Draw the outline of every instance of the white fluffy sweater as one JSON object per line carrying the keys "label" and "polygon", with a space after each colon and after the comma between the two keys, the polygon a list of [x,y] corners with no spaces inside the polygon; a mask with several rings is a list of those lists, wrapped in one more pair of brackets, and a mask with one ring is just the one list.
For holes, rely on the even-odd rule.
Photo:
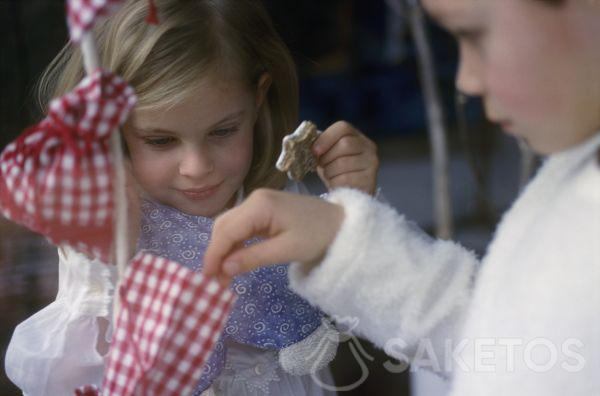
{"label": "white fluffy sweater", "polygon": [[340,230],[321,264],[313,268],[295,262],[290,272],[291,285],[294,290],[329,313],[358,320],[357,333],[371,340],[392,356],[435,371],[452,381],[452,396],[537,395],[600,395],[600,166],[596,158],[596,151],[600,144],[600,133],[581,145],[549,157],[521,196],[503,218],[487,253],[481,262],[470,252],[452,242],[431,239],[390,207],[354,190],[341,189],[331,194],[328,200],[343,205],[346,216]]}

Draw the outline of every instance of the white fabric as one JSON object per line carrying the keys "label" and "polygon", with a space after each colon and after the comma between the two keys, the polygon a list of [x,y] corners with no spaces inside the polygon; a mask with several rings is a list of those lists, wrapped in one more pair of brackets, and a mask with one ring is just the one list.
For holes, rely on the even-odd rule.
{"label": "white fabric", "polygon": [[219,396],[273,396],[296,395],[326,396],[336,394],[318,384],[334,385],[329,368],[320,369],[314,376],[316,380],[310,375],[292,375],[285,372],[280,365],[277,352],[261,350],[254,347],[229,342],[225,367],[222,373],[215,381],[209,390],[203,392],[202,396],[212,395]]}
{"label": "white fabric", "polygon": [[[91,261],[85,256],[68,247],[59,248],[59,290],[55,301],[17,326],[9,345],[5,361],[7,376],[28,396],[72,396],[75,389],[82,385],[93,384],[101,386],[105,361],[96,348],[100,331],[99,318],[103,318],[110,328],[112,300],[116,279],[116,268],[95,260]],[[302,342],[284,349],[279,357],[274,353],[274,363],[297,375],[303,375],[299,378],[278,368],[280,383],[272,386],[276,396],[280,387],[290,387],[300,394],[315,396],[324,395],[323,390],[311,382],[310,372],[315,366],[320,376],[330,374],[326,367],[335,355],[337,344],[333,342],[332,327],[326,334],[320,329]],[[252,361],[252,353],[256,353],[256,359],[264,359],[265,352],[255,348],[243,350],[243,361]],[[289,182],[285,191],[308,195],[307,190],[301,183]],[[234,381],[221,381],[222,388],[230,384],[237,390],[241,385]],[[325,343],[319,342],[318,338],[327,336],[329,341]],[[238,393],[223,388],[224,393],[234,395]],[[242,192],[238,197],[238,205],[243,197]],[[104,342],[104,354],[108,344]]]}
{"label": "white fabric", "polygon": [[327,320],[323,318],[323,324],[310,335],[300,342],[291,345],[279,351],[279,363],[283,370],[292,375],[299,376],[310,374],[320,371],[328,366],[331,361],[335,358],[340,338],[339,333],[335,327]]}
{"label": "white fabric", "polygon": [[[321,264],[313,267],[294,262],[289,273],[292,289],[330,314],[353,317],[358,320],[357,332],[370,339],[393,356],[433,370],[453,380],[453,396],[587,395],[600,394],[600,220],[600,168],[596,154],[600,141],[600,132],[583,144],[549,157],[534,179],[503,218],[487,254],[480,264],[472,253],[451,242],[429,239],[391,208],[353,190],[341,189],[332,193],[328,199],[343,206],[346,216],[339,232]],[[446,349],[446,339],[453,343]]]}
{"label": "white fabric", "polygon": [[72,395],[77,387],[86,384],[101,385],[104,360],[96,348],[99,336],[98,318],[102,317],[110,319],[110,312],[115,274],[114,268],[95,260],[91,261],[83,255],[69,248],[59,248],[59,291],[55,301],[16,327],[6,353],[5,362],[7,376],[27,395],[36,396],[49,396]]}

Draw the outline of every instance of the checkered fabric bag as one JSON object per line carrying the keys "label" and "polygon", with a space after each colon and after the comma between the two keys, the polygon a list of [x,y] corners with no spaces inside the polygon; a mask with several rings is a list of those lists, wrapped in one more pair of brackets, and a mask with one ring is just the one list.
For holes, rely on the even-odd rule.
{"label": "checkered fabric bag", "polygon": [[121,305],[120,313],[115,327],[102,390],[103,395],[177,396],[191,394],[200,379],[204,365],[221,333],[236,295],[226,287],[175,262],[140,251],[127,268],[122,285],[119,290]]}
{"label": "checkered fabric bag", "polygon": [[[92,29],[97,19],[101,17],[105,17],[116,11],[124,2],[124,0],[67,0],[67,23],[69,28],[71,40],[76,43],[80,42],[84,34],[88,31]],[[149,0],[149,9],[148,16],[146,20],[149,23],[154,24],[158,23],[156,7],[152,0]]]}
{"label": "checkered fabric bag", "polygon": [[113,231],[113,203],[111,179],[112,172],[109,137],[126,119],[136,100],[133,90],[123,79],[108,72],[99,70],[81,81],[75,90],[51,102],[48,116],[40,123],[28,129],[0,154],[0,212],[6,217],[44,235],[56,245],[67,244],[82,252],[109,263]]}

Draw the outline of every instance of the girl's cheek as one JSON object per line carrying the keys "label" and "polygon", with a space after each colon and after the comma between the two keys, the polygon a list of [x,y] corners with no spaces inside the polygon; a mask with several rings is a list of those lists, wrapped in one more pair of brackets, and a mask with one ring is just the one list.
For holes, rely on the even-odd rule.
{"label": "girl's cheek", "polygon": [[233,142],[233,149],[239,157],[241,163],[242,162],[251,161],[253,153],[253,131],[251,130],[249,131],[245,131],[245,133],[239,135],[235,142]]}
{"label": "girl's cheek", "polygon": [[249,168],[252,161],[253,154],[253,150],[252,139],[244,139],[240,144],[236,145],[233,151],[231,162],[232,167],[241,171],[245,171],[245,168]]}

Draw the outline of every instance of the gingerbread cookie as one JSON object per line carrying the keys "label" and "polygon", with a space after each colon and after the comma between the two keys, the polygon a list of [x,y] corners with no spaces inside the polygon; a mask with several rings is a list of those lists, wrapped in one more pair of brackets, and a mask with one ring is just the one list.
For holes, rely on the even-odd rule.
{"label": "gingerbread cookie", "polygon": [[276,164],[277,169],[283,172],[287,172],[288,177],[292,180],[298,181],[302,179],[307,173],[315,170],[317,166],[317,159],[312,152],[311,148],[313,144],[318,137],[320,133],[317,129],[316,125],[309,121],[303,121],[297,129],[291,134],[284,137],[282,145],[282,151]]}

